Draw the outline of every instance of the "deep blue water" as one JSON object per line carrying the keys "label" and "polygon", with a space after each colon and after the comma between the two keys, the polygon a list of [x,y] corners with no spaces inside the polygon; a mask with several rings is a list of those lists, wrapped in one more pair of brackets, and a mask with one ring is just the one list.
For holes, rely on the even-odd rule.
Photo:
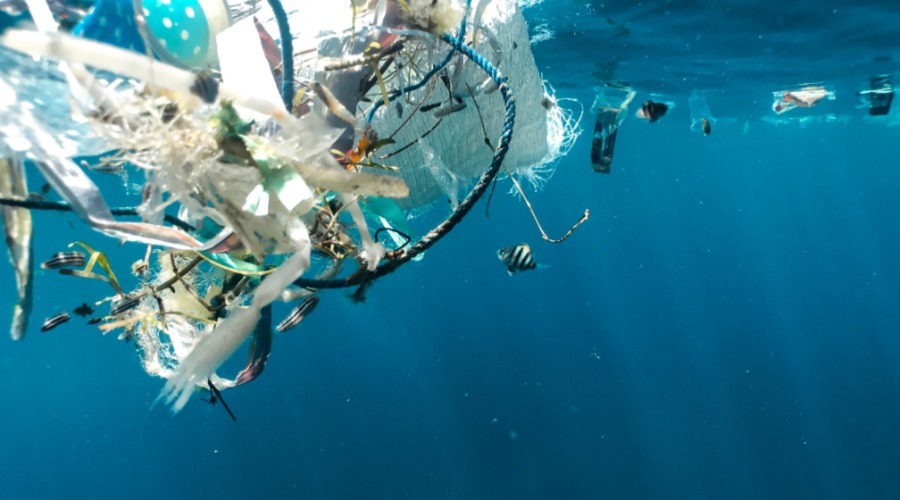
{"label": "deep blue water", "polygon": [[[482,205],[419,263],[412,263],[373,286],[367,304],[353,305],[339,292],[323,293],[319,307],[299,329],[277,337],[270,362],[260,380],[224,394],[239,420],[232,423],[222,409],[194,400],[174,418],[163,408],[148,409],[163,383],[144,374],[132,347],[75,322],[43,335],[34,328],[23,342],[0,340],[0,487],[5,498],[467,498],[900,498],[900,204],[900,143],[892,119],[873,121],[853,105],[872,68],[849,64],[897,54],[896,39],[859,40],[845,53],[820,53],[804,74],[779,72],[773,54],[768,71],[747,63],[756,80],[669,84],[665,74],[640,65],[655,60],[690,71],[690,53],[671,58],[643,32],[667,40],[692,36],[699,18],[721,19],[721,10],[704,1],[667,4],[691,22],[674,23],[661,2],[589,4],[550,1],[525,11],[532,25],[546,23],[560,34],[534,47],[537,63],[562,96],[577,99],[589,109],[598,82],[592,61],[618,56],[617,78],[635,82],[639,102],[654,91],[677,106],[654,125],[630,117],[621,128],[611,175],[594,174],[588,161],[593,115],[586,111],[583,135],[534,203],[549,232],[557,236],[588,207],[592,218],[563,245],[544,244],[520,200],[496,195],[487,220]],[[832,82],[844,92],[799,116],[840,115],[838,123],[768,124],[772,91],[809,81]],[[771,3],[755,18],[732,18],[725,32],[764,26],[772,13],[820,20],[822,10],[840,9],[853,27],[868,18],[872,34],[896,29],[894,4],[869,2],[859,20],[848,3],[809,2],[810,18],[792,6]],[[92,298],[103,287],[47,273],[38,275],[34,322],[75,301]],[[730,101],[709,138],[691,131],[686,96],[696,87],[728,96],[732,85],[744,100]],[[72,215],[39,214],[36,247],[38,261],[88,230]],[[528,241],[542,269],[509,277],[494,255],[498,247]],[[629,45],[590,36],[608,15],[626,25],[644,54]],[[704,68],[732,59],[743,47],[723,44],[704,49]],[[11,269],[0,265],[3,297],[14,300]],[[815,40],[835,38],[845,25],[837,18],[833,27],[814,30]],[[791,45],[804,44],[803,26],[778,32]],[[141,250],[125,247],[110,256],[126,266]],[[855,68],[839,74],[816,72],[825,68]],[[747,10],[758,2],[724,2]],[[7,324],[10,308],[0,308],[0,324]]]}

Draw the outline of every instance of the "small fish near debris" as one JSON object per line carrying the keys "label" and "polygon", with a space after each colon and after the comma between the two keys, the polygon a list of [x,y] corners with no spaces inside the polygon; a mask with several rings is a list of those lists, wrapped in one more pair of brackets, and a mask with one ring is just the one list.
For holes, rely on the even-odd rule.
{"label": "small fish near debris", "polygon": [[701,121],[701,130],[704,136],[709,136],[711,133],[711,125],[708,119],[706,118],[702,118]]}
{"label": "small fish near debris", "polygon": [[298,326],[307,315],[311,314],[318,304],[320,299],[316,296],[314,296],[307,299],[291,311],[289,315],[275,327],[279,334]]}
{"label": "small fish near debris", "polygon": [[531,250],[528,244],[523,243],[515,246],[505,247],[498,250],[497,255],[499,259],[507,268],[508,273],[511,277],[515,272],[536,269],[537,265],[533,258]]}
{"label": "small fish near debris", "polygon": [[647,119],[650,123],[654,123],[664,116],[668,110],[668,105],[648,100],[642,106],[637,112],[636,115],[638,118]]}
{"label": "small fish near debris", "polygon": [[49,259],[41,264],[41,268],[47,270],[57,269],[69,267],[84,267],[86,262],[86,257],[84,253],[76,251],[69,252],[59,252],[55,254]]}
{"label": "small fish near debris", "polygon": [[86,317],[91,315],[94,313],[94,309],[87,303],[84,303],[73,310],[73,312],[77,315],[81,317]]}
{"label": "small fish near debris", "polygon": [[110,316],[116,316],[122,313],[135,308],[139,305],[141,301],[140,298],[134,298],[124,297],[111,309]]}
{"label": "small fish near debris", "polygon": [[71,319],[70,315],[66,312],[62,312],[53,316],[46,318],[41,328],[41,332],[46,332],[62,324],[67,322]]}
{"label": "small fish near debris", "polygon": [[880,75],[871,77],[870,82],[870,90],[857,92],[861,97],[868,97],[869,116],[884,116],[889,114],[894,94],[890,75]]}

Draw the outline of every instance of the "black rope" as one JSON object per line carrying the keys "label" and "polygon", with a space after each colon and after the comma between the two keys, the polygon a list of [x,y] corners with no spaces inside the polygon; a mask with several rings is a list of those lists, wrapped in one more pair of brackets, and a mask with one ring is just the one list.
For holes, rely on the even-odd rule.
{"label": "black rope", "polygon": [[411,242],[412,238],[407,234],[403,232],[393,228],[389,227],[383,227],[376,230],[373,236],[373,240],[378,241],[378,237],[381,232],[391,232],[397,234],[407,240],[401,245],[394,251],[401,250],[407,246]]}
{"label": "black rope", "polygon": [[[35,199],[27,199],[5,198],[0,197],[0,205],[20,207],[35,210],[73,212],[73,208],[66,202]],[[163,219],[167,222],[185,231],[190,232],[196,231],[196,228],[184,221],[172,215],[165,214]],[[117,207],[109,209],[113,216],[136,216],[140,215],[137,207]]]}

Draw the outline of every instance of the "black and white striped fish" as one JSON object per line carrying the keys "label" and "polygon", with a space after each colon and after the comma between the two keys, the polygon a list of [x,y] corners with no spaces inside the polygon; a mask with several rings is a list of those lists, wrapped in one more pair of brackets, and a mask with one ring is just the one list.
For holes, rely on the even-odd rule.
{"label": "black and white striped fish", "polygon": [[637,112],[636,116],[639,118],[646,119],[652,123],[657,121],[665,115],[669,108],[667,104],[647,100]]}
{"label": "black and white striped fish", "polygon": [[528,244],[523,243],[515,246],[505,247],[498,250],[497,255],[499,259],[507,268],[509,276],[512,276],[514,272],[535,269],[537,265],[533,258],[530,248]]}
{"label": "black and white striped fish", "polygon": [[49,259],[41,264],[41,269],[57,269],[67,267],[83,267],[87,261],[84,253],[76,251],[69,252],[59,252],[55,254]]}
{"label": "black and white striped fish", "polygon": [[284,332],[299,325],[306,316],[312,313],[319,301],[318,296],[313,296],[303,302],[291,311],[291,313],[281,322],[276,327],[277,332]]}
{"label": "black and white striped fish", "polygon": [[41,332],[46,332],[70,320],[70,315],[66,312],[62,312],[53,316],[46,318],[41,328]]}
{"label": "black and white striped fish", "polygon": [[140,298],[132,298],[124,297],[118,301],[114,307],[111,308],[110,316],[115,316],[129,310],[136,308],[140,304],[141,300]]}

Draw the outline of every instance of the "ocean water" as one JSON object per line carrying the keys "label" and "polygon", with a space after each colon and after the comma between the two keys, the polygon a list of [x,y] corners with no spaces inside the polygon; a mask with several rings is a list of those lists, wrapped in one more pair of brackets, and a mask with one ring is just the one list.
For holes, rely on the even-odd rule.
{"label": "ocean water", "polygon": [[[790,3],[735,1],[614,2],[550,0],[526,8],[537,65],[562,98],[576,99],[584,108],[583,133],[545,188],[531,198],[550,236],[558,236],[589,207],[592,218],[561,245],[544,244],[521,200],[496,194],[487,219],[482,204],[422,259],[375,283],[365,304],[351,304],[341,292],[322,293],[320,306],[298,329],[277,337],[265,374],[251,384],[224,393],[238,420],[196,398],[177,416],[151,404],[164,384],[142,372],[133,347],[75,321],[44,334],[34,325],[58,309],[102,293],[102,285],[47,273],[36,275],[36,301],[31,330],[22,342],[0,339],[0,490],[3,498],[386,498],[541,499],[900,498],[900,222],[897,109],[886,117],[870,118],[856,95],[873,75],[897,73],[900,3],[798,0]],[[673,104],[666,116],[652,124],[629,115],[620,130],[611,174],[594,174],[589,161],[594,98],[605,81],[627,81],[637,92],[636,105],[649,98]],[[35,259],[40,261],[76,238],[102,239],[71,214],[37,213]],[[810,83],[825,85],[836,98],[780,115],[772,113],[773,94]],[[528,241],[541,268],[509,277],[495,256],[498,247]],[[692,130],[688,100],[702,91],[715,121],[709,137]],[[12,270],[0,265],[1,324],[7,324],[15,292]],[[142,251],[126,246],[110,252],[110,258],[128,264]]]}

